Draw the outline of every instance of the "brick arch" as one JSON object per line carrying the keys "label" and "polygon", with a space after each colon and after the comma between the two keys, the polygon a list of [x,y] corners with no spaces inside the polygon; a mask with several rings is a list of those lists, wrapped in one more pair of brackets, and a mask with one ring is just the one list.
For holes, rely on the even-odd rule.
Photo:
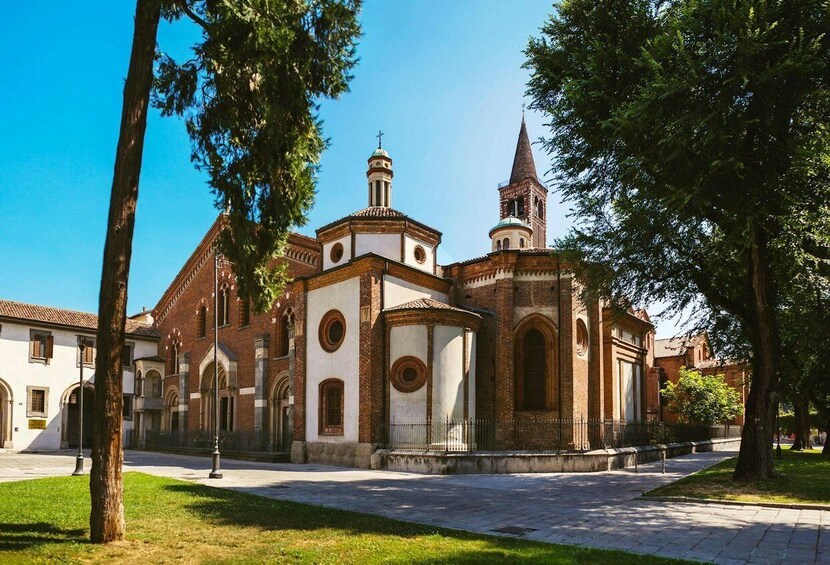
{"label": "brick arch", "polygon": [[[546,411],[556,410],[558,393],[557,356],[558,332],[552,320],[542,314],[534,313],[522,319],[517,325],[514,331],[514,369],[515,397],[514,402],[516,410],[521,411],[527,410]],[[542,397],[530,396],[530,385],[536,389],[543,388],[539,393]]]}

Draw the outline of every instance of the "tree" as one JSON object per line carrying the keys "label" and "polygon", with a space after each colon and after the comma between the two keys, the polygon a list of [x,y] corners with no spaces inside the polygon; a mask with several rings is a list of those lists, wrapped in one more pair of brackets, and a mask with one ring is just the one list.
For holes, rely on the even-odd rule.
{"label": "tree", "polygon": [[830,256],[825,238],[815,237],[822,226],[814,211],[826,210],[830,194],[830,99],[826,95],[830,73],[830,14],[821,3],[804,0],[572,0],[562,3],[527,49],[532,107],[547,114],[553,136],[543,144],[554,157],[556,179],[565,198],[573,203],[577,226],[560,245],[582,262],[580,268],[607,297],[666,302],[674,313],[696,304],[697,322],[713,316],[748,340],[753,375],[735,478],[745,481],[775,476],[771,441],[780,373],[779,288],[790,274],[812,268],[806,257]]}
{"label": "tree", "polygon": [[743,413],[742,397],[739,392],[727,383],[724,375],[702,375],[700,371],[681,366],[677,383],[667,382],[661,393],[668,403],[668,409],[672,412],[681,416],[686,422],[710,426],[716,424],[726,424]]}
{"label": "tree", "polygon": [[[192,160],[207,173],[219,207],[226,212],[227,225],[220,242],[223,252],[234,264],[241,296],[253,299],[258,310],[266,309],[284,284],[285,271],[268,267],[284,246],[289,228],[303,222],[313,200],[316,164],[325,145],[316,114],[318,100],[346,92],[356,60],[355,45],[360,32],[357,16],[361,0],[138,0],[131,57],[124,93],[121,126],[117,148],[102,273],[96,362],[95,431],[92,448],[90,528],[92,542],[116,541],[124,538],[121,429],[122,399],[121,353],[123,348],[130,258],[146,119],[152,90],[154,104],[165,115],[183,115],[193,144]],[[179,64],[161,52],[156,55],[156,35],[161,16],[171,21],[183,18],[202,28],[202,41],[194,45],[192,60]],[[154,84],[153,61],[159,62]]]}

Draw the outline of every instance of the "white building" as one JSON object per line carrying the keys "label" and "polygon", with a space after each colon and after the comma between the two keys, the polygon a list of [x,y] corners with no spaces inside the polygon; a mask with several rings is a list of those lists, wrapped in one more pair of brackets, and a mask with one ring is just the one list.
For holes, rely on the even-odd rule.
{"label": "white building", "polygon": [[[0,300],[0,448],[20,450],[51,450],[78,446],[78,395],[80,364],[84,363],[84,446],[91,445],[92,424],[95,342],[97,316],[86,313]],[[126,328],[126,345],[123,357],[124,423],[125,431],[132,429],[135,360],[157,355],[159,336],[149,323],[128,318]],[[86,348],[82,360],[78,345],[78,336],[84,336],[92,346]]]}

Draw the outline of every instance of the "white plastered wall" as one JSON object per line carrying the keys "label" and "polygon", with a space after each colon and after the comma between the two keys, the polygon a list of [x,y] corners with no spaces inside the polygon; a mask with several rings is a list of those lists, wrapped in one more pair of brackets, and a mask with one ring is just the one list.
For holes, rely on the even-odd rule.
{"label": "white plastered wall", "polygon": [[[348,262],[351,258],[351,236],[349,235],[327,243],[323,245],[323,270],[326,270],[336,266],[342,265]],[[332,248],[337,242],[343,245],[343,254],[340,261],[336,262],[332,262],[330,257]]]}
{"label": "white plastered wall", "polygon": [[449,326],[435,326],[433,337],[434,341],[433,358],[433,400],[432,413],[433,421],[440,421],[447,417],[456,420],[461,420],[464,416],[464,390],[463,381],[464,359],[463,352],[464,328]]}
{"label": "white plastered wall", "polygon": [[[532,232],[521,228],[502,228],[492,234],[491,241],[492,251],[503,250],[504,247],[499,248],[496,242],[502,242],[505,238],[509,239],[510,243],[509,249],[513,250],[518,249],[526,249],[531,247]],[[524,239],[524,247],[520,246],[520,239]]]}
{"label": "white plastered wall", "polygon": [[[400,357],[411,356],[418,358],[426,364],[427,358],[427,326],[414,325],[412,326],[395,326],[390,329],[390,368]],[[403,393],[390,384],[390,421],[395,422],[410,423],[426,421],[427,415],[426,407],[427,395],[427,385],[423,386],[415,392]]]}
{"label": "white plastered wall", "polygon": [[[358,438],[359,386],[359,310],[360,302],[359,293],[360,287],[359,278],[355,277],[326,287],[312,290],[308,294],[307,305],[306,410],[306,437],[308,441],[333,442],[356,442]],[[343,416],[344,432],[342,436],[318,435],[319,384],[328,378],[338,378],[344,382],[344,411]],[[335,352],[329,353],[322,349],[318,337],[318,330],[322,317],[331,309],[340,310],[346,322],[346,330],[343,342]]]}
{"label": "white plastered wall", "polygon": [[396,277],[385,275],[383,283],[384,308],[389,308],[422,298],[430,298],[440,302],[448,303],[448,295],[444,293],[406,281]]}
{"label": "white plastered wall", "polygon": [[[79,377],[77,335],[83,335],[94,340],[94,333],[89,331],[50,328],[46,326],[9,322],[3,322],[0,331],[0,378],[10,387],[12,396],[11,441],[14,450],[56,450],[61,448],[62,425],[64,425],[63,410],[68,409],[60,403],[67,390],[77,385]],[[53,355],[48,364],[29,361],[30,332],[33,328],[50,332],[53,338]],[[28,386],[48,388],[46,417],[27,417]],[[137,339],[133,336],[127,336],[126,341],[134,345],[133,358],[157,355],[158,347],[155,341]],[[123,370],[123,392],[130,394],[134,393],[134,365]],[[42,420],[46,421],[46,429],[29,429],[29,420]],[[90,381],[94,375],[94,367],[84,366],[84,381]],[[132,429],[132,421],[126,419],[123,423],[125,431]],[[2,410],[10,409],[7,404]]]}
{"label": "white plastered wall", "polygon": [[[434,274],[435,259],[434,258],[435,248],[431,245],[405,234],[404,237],[404,263],[411,266],[430,273]],[[415,259],[414,250],[419,245],[425,250],[425,261],[421,264]]]}
{"label": "white plastered wall", "polygon": [[358,233],[355,237],[355,257],[370,253],[374,253],[383,257],[396,261],[400,261],[401,251],[401,238],[400,234]]}

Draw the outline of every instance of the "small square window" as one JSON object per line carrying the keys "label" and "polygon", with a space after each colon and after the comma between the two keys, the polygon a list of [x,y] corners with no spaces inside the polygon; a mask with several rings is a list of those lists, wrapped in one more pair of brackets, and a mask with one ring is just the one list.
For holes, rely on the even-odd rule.
{"label": "small square window", "polygon": [[122,364],[124,368],[131,368],[133,363],[133,355],[134,345],[129,343],[125,343],[122,350]]}
{"label": "small square window", "polygon": [[48,364],[53,355],[53,337],[50,332],[38,330],[30,330],[30,337],[29,361]]}
{"label": "small square window", "polygon": [[48,416],[48,397],[49,387],[39,387],[27,386],[27,417],[32,418],[32,417],[45,418]]}

